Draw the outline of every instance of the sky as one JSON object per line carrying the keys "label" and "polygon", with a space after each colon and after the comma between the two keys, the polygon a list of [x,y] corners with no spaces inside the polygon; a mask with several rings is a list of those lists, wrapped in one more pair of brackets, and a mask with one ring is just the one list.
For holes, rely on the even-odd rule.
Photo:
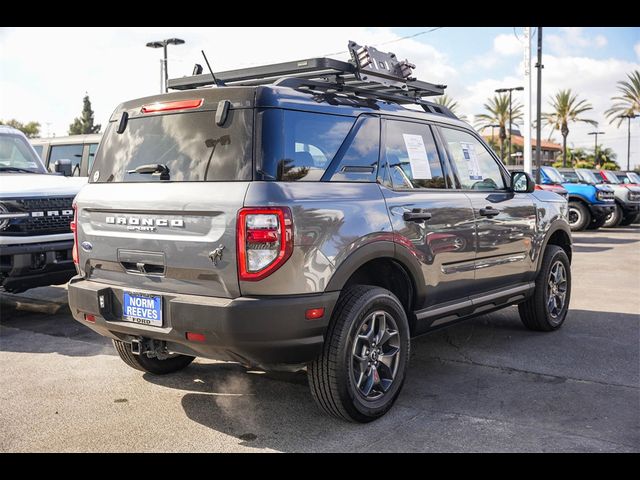
{"label": "sky", "polygon": [[[155,94],[160,91],[160,61],[163,50],[146,48],[146,42],[173,37],[185,39],[185,45],[169,46],[169,78],[189,75],[195,63],[203,63],[200,50],[204,49],[215,71],[320,56],[347,59],[346,46],[349,39],[390,52],[417,65],[414,74],[421,80],[449,85],[445,91],[459,102],[459,112],[473,122],[473,115],[483,113],[483,105],[497,88],[520,86],[524,83],[523,27],[443,27],[435,30],[431,27],[306,27],[302,28],[240,27],[142,27],[93,27],[89,28],[27,27],[2,27],[0,31],[0,120],[40,121],[43,135],[66,136],[69,124],[81,113],[84,92],[90,95],[97,123],[106,124],[113,110],[122,101]],[[617,93],[616,82],[626,79],[627,74],[640,68],[640,28],[544,27],[543,32],[543,112],[550,111],[549,97],[560,89],[570,88],[594,107],[587,117],[599,122],[598,130],[606,132],[597,141],[617,152],[619,163],[626,165],[627,145],[626,123],[618,129],[605,118],[604,113]],[[578,123],[570,125],[568,146],[593,149],[592,125]],[[640,165],[640,117],[631,124],[631,165]],[[532,117],[535,118],[535,68],[532,84]],[[522,93],[514,92],[514,99],[522,100]],[[550,131],[545,127],[542,138],[548,138]],[[554,131],[553,138],[560,142],[561,135]],[[535,40],[531,50],[535,57]]]}

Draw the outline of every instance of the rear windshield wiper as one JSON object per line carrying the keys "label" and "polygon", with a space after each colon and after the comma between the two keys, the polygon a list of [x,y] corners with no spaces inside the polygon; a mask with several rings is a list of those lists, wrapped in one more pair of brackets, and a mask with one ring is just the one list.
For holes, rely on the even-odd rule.
{"label": "rear windshield wiper", "polygon": [[0,171],[18,172],[31,173],[41,173],[35,171],[18,167],[6,166],[0,166]]}
{"label": "rear windshield wiper", "polygon": [[164,164],[145,164],[147,165],[142,165],[132,170],[127,171],[128,174],[146,174],[159,175],[161,180],[169,180],[170,176],[169,177],[170,169]]}

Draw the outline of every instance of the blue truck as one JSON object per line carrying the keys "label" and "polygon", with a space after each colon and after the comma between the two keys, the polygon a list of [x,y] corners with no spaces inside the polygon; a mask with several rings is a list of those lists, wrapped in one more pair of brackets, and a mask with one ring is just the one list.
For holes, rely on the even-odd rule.
{"label": "blue truck", "polygon": [[615,210],[614,190],[607,185],[597,184],[596,179],[581,176],[573,169],[564,169],[560,170],[549,166],[542,166],[541,171],[541,183],[545,185],[561,185],[568,191],[569,213],[569,224],[572,231],[581,231],[587,229],[597,229],[604,225],[607,218]]}

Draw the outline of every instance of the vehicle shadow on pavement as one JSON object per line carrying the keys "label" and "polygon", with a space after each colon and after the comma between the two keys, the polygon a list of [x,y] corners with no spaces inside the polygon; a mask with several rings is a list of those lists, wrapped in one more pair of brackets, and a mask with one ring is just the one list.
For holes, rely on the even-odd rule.
{"label": "vehicle shadow on pavement", "polygon": [[[155,384],[187,392],[181,401],[186,417],[208,428],[238,438],[242,446],[288,451],[344,451],[345,445],[352,451],[377,451],[394,450],[394,442],[404,451],[455,450],[472,443],[472,450],[545,450],[545,441],[573,452],[596,448],[623,449],[640,441],[634,412],[625,406],[638,401],[638,315],[572,310],[566,327],[555,333],[530,332],[523,327],[513,307],[414,340],[407,382],[394,408],[381,419],[366,425],[352,424],[327,417],[316,406],[309,392],[305,373],[256,373],[232,363],[206,364],[195,363],[179,374],[163,377],[144,375],[145,379]],[[599,358],[613,339],[620,349],[605,359]],[[487,428],[496,430],[489,444],[485,444]],[[583,365],[585,356],[599,361]],[[558,425],[566,425],[566,432],[558,431]]]}
{"label": "vehicle shadow on pavement", "polygon": [[639,242],[640,240],[636,239],[615,238],[604,236],[591,236],[587,237],[574,235],[573,238],[574,245],[575,243],[598,244],[609,244],[614,245],[629,244]]}
{"label": "vehicle shadow on pavement", "polygon": [[573,249],[574,253],[577,252],[591,253],[594,252],[601,252],[609,250],[610,250],[614,247],[598,246],[590,246],[576,245],[574,242]]}
{"label": "vehicle shadow on pavement", "polygon": [[[63,309],[62,313],[51,315],[44,313],[35,313],[6,306],[2,306],[0,317],[0,351],[7,351],[29,353],[56,353],[71,356],[115,355],[110,339],[101,336],[76,321],[69,315],[68,310]],[[24,332],[33,338],[26,342]]]}

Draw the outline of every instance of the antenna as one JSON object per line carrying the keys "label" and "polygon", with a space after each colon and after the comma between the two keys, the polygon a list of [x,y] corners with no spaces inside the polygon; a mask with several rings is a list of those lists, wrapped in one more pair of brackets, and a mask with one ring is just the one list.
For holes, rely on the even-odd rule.
{"label": "antenna", "polygon": [[204,50],[201,50],[201,52],[203,56],[209,70],[213,78],[215,85],[219,87],[218,82],[212,69],[209,63],[205,53]]}

